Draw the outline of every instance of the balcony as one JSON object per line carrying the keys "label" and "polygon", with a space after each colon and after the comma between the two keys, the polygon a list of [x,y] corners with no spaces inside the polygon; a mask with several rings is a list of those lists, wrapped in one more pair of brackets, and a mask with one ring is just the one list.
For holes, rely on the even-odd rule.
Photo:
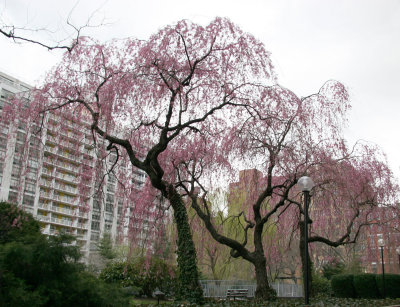
{"label": "balcony", "polygon": [[49,168],[43,167],[42,169],[42,173],[46,175],[51,176],[52,174],[52,170],[47,169]]}
{"label": "balcony", "polygon": [[78,223],[75,227],[79,229],[86,230],[88,230],[88,225],[84,224],[80,224]]}
{"label": "balcony", "polygon": [[76,173],[80,172],[79,171],[79,166],[72,167],[72,165],[65,163],[60,163],[56,165],[58,166],[56,167],[60,168]]}
{"label": "balcony", "polygon": [[83,241],[87,241],[88,240],[88,236],[86,235],[78,235],[76,236],[77,240]]}
{"label": "balcony", "polygon": [[72,197],[62,196],[58,194],[55,194],[54,196],[54,200],[55,199],[59,201],[67,204],[74,205],[75,199],[71,198]]}
{"label": "balcony", "polygon": [[39,201],[38,206],[38,208],[48,210],[49,206],[49,204],[40,203]]}
{"label": "balcony", "polygon": [[55,147],[45,146],[44,149],[45,152],[49,152],[53,154],[57,154],[57,149]]}
{"label": "balcony", "polygon": [[74,162],[80,162],[80,157],[74,154],[68,153],[61,151],[59,151],[56,153],[66,159],[70,160]]}
{"label": "balcony", "polygon": [[76,195],[77,193],[77,189],[74,187],[68,185],[56,183],[55,185],[55,189],[57,189],[63,192],[71,193],[72,194]]}
{"label": "balcony", "polygon": [[53,197],[52,193],[50,192],[48,192],[40,191],[40,196],[41,198],[52,199]]}
{"label": "balcony", "polygon": [[46,140],[46,142],[53,143],[53,144],[57,144],[58,141],[57,141],[56,137],[49,134],[48,133]]}
{"label": "balcony", "polygon": [[42,215],[38,215],[37,214],[36,219],[42,222],[49,222],[50,218],[47,216]]}
{"label": "balcony", "polygon": [[72,224],[73,222],[69,220],[54,218],[52,217],[50,220],[51,222],[59,225],[68,226],[72,226]]}
{"label": "balcony", "polygon": [[52,181],[50,180],[46,180],[42,178],[41,177],[40,184],[41,185],[47,187],[51,187]]}
{"label": "balcony", "polygon": [[65,214],[67,215],[74,216],[74,211],[70,209],[62,208],[55,206],[51,206],[50,209],[52,211]]}
{"label": "balcony", "polygon": [[56,174],[56,178],[65,181],[76,184],[78,183],[78,181],[76,177],[72,175],[60,173],[58,171]]}
{"label": "balcony", "polygon": [[53,158],[48,157],[50,156],[45,156],[43,160],[43,162],[52,166],[56,166],[57,164],[57,160]]}
{"label": "balcony", "polygon": [[88,217],[88,213],[86,212],[77,211],[76,215],[79,217],[82,217],[87,219]]}

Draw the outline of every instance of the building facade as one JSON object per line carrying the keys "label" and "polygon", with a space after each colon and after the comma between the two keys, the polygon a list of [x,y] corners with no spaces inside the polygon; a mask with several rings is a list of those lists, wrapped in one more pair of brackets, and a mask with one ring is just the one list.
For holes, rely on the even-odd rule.
{"label": "building facade", "polygon": [[[114,239],[128,240],[131,211],[133,207],[117,183],[117,171],[129,173],[133,184],[139,189],[145,184],[145,173],[139,170],[130,171],[125,169],[124,165],[118,164],[118,169],[110,170],[117,157],[115,153],[108,153],[100,159],[97,152],[102,148],[104,153],[105,145],[98,142],[94,145],[89,123],[77,122],[62,116],[48,113],[44,118],[30,124],[14,119],[0,121],[0,200],[18,204],[26,211],[31,213],[41,224],[43,234],[52,235],[64,232],[74,235],[87,263],[96,258],[99,240],[107,233]],[[0,117],[9,102],[9,98],[16,94],[25,95],[28,108],[30,86],[4,73],[0,73]]]}

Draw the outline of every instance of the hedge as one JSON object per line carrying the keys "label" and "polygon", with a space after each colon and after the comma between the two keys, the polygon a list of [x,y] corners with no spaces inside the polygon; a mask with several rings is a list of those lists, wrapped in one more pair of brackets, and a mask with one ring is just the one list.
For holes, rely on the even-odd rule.
{"label": "hedge", "polygon": [[[392,274],[385,274],[385,293],[386,297],[396,298],[400,298],[400,275]],[[383,298],[383,288],[382,275],[380,274],[376,276],[376,281],[378,288],[379,292]]]}
{"label": "hedge", "polygon": [[348,298],[352,298],[356,297],[356,293],[353,284],[353,275],[351,274],[339,274],[341,275],[336,275],[332,276],[331,281],[331,285],[334,295],[334,296],[339,297]]}
{"label": "hedge", "polygon": [[[341,275],[336,275],[332,277],[331,284],[334,296],[348,298],[383,298],[383,289],[382,274],[343,274]],[[400,298],[400,275],[392,274],[385,274],[385,296],[392,298]]]}
{"label": "hedge", "polygon": [[356,293],[357,297],[364,298],[377,298],[381,297],[376,283],[376,274],[355,274],[353,277],[353,283]]}

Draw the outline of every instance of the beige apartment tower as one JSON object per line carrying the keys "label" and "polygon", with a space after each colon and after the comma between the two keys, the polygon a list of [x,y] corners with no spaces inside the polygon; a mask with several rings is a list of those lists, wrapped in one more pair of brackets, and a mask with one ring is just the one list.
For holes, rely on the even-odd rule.
{"label": "beige apartment tower", "polygon": [[[39,124],[28,127],[17,121],[6,124],[0,122],[0,200],[18,204],[40,221],[42,226],[42,232],[48,235],[52,235],[62,232],[73,234],[76,238],[76,242],[81,248],[85,262],[89,263],[97,257],[97,248],[100,238],[106,233],[110,234],[113,239],[120,238],[127,240],[131,207],[118,191],[118,186],[116,178],[113,174],[106,171],[108,166],[112,165],[117,155],[109,154],[106,160],[100,161],[97,157],[90,131],[89,124],[72,122],[53,114],[47,114],[41,134],[36,134]],[[30,86],[12,77],[0,72],[0,114],[12,95],[24,93],[28,105]],[[145,179],[145,174],[138,169],[132,175],[132,181],[139,189],[143,186]],[[95,174],[86,178],[81,178],[82,170]],[[96,163],[103,163],[104,173],[100,175]],[[101,191],[97,190],[100,184],[102,187]],[[96,172],[89,172],[95,168]]]}

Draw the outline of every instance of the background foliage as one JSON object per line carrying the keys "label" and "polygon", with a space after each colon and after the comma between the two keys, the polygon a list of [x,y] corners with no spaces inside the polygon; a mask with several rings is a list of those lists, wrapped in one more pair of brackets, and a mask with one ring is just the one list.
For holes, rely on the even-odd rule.
{"label": "background foliage", "polygon": [[52,236],[48,238],[40,233],[40,224],[30,215],[23,212],[15,206],[7,203],[0,203],[1,228],[2,232],[2,241],[0,245],[0,306],[126,306],[128,302],[118,287],[106,284],[91,274],[85,271],[84,265],[79,262],[81,255],[77,246],[71,244],[75,238],[68,235]]}
{"label": "background foliage", "polygon": [[168,264],[163,260],[155,257],[148,259],[141,257],[128,262],[122,262],[110,263],[101,273],[99,277],[101,279],[108,283],[118,284],[126,288],[129,287],[140,296],[144,295],[148,297],[152,297],[155,290],[158,289],[167,295],[171,295],[175,293],[175,285],[177,281],[176,277],[176,269]]}

